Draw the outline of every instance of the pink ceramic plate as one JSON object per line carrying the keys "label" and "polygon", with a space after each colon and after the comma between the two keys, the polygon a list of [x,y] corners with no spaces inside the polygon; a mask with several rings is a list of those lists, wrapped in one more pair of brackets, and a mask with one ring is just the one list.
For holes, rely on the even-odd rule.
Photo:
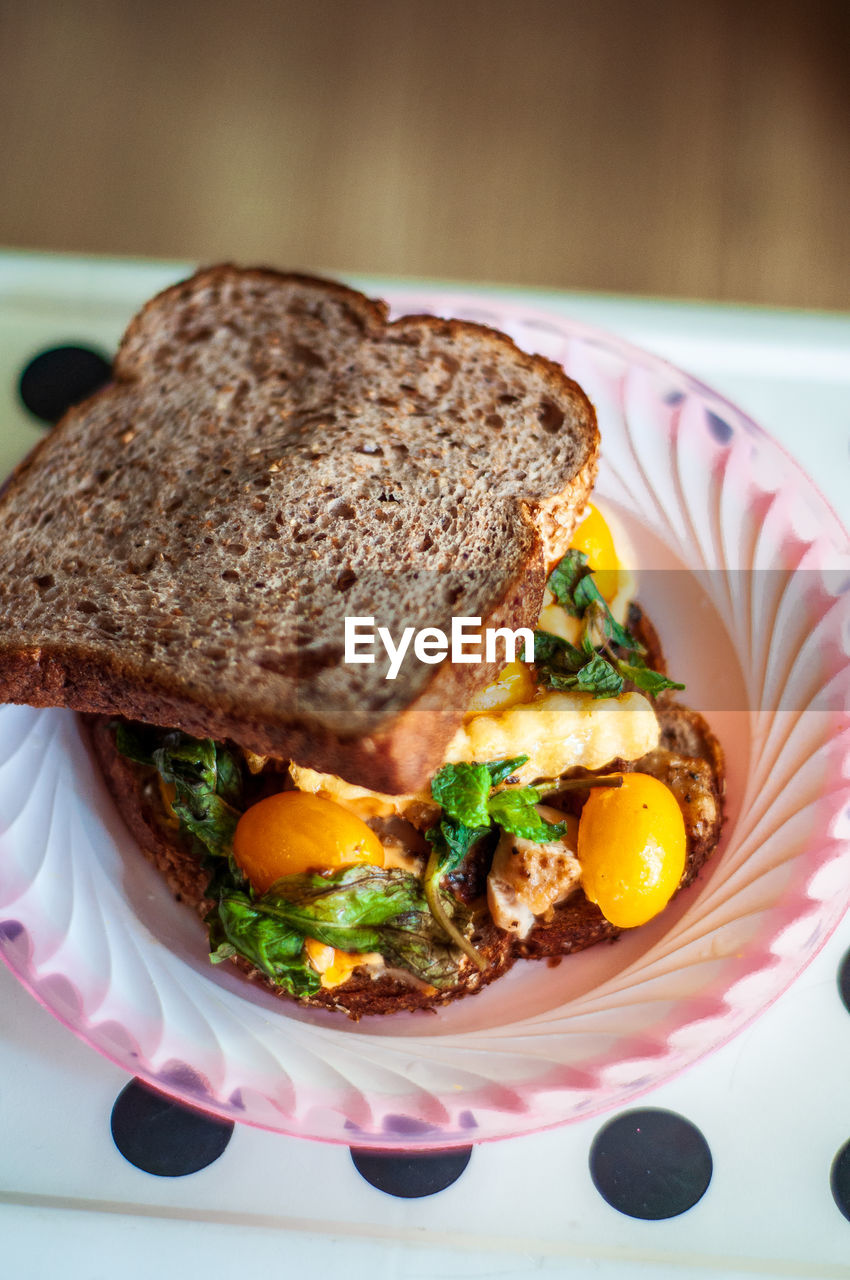
{"label": "pink ceramic plate", "polygon": [[728,761],[728,819],[721,848],[699,881],[651,925],[557,965],[522,963],[483,993],[435,1014],[350,1022],[276,1001],[206,958],[202,925],[174,901],[121,825],[70,713],[0,708],[0,953],[33,994],[85,1041],[136,1075],[223,1116],[294,1135],[371,1147],[440,1148],[527,1133],[627,1103],[726,1041],[783,992],[822,945],[847,906],[850,746],[846,680],[849,642],[847,535],[810,482],[766,435],[733,406],[683,373],[615,338],[511,303],[421,292],[391,295],[395,309],[462,315],[508,330],[522,346],[560,361],[596,403],[605,453],[597,491],[627,526],[641,565],[640,596],[664,639],[671,670],[688,681],[688,703],[704,711],[725,747]]}

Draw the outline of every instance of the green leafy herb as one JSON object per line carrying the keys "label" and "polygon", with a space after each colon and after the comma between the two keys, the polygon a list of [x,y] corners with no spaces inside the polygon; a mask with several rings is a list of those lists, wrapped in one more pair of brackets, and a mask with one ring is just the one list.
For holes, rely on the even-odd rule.
{"label": "green leafy herb", "polygon": [[623,682],[613,665],[593,648],[592,644],[585,640],[582,648],[578,648],[562,638],[546,632],[535,631],[535,661],[539,678],[546,687],[557,690],[587,692],[599,697],[615,696],[622,691]]}
{"label": "green leafy herb", "polygon": [[[233,797],[232,770],[226,751],[210,739],[198,741],[181,734],[166,735],[162,746],[154,754],[154,760],[164,781],[175,785],[176,795],[172,808],[183,826],[215,857],[229,857],[232,851],[233,835],[242,812],[220,792],[224,789]],[[223,758],[226,763],[221,775],[218,762]]]}
{"label": "green leafy herb", "polygon": [[665,689],[683,690],[685,685],[671,680],[667,677],[649,668],[643,663],[636,659],[631,663],[619,659],[618,667],[623,676],[632,682],[640,689],[654,697]]}
{"label": "green leafy herb", "polygon": [[[583,620],[585,637],[595,630],[597,636],[592,647],[597,647],[606,642],[612,642],[630,651],[642,651],[642,647],[632,635],[616,621],[598,587],[583,553],[570,549],[548,577],[547,585],[558,603],[572,616]],[[561,570],[566,561],[566,571]]]}
{"label": "green leafy herb", "polygon": [[442,767],[431,781],[432,796],[448,816],[467,827],[489,827],[490,820],[487,808],[487,801],[492,785],[491,775],[485,764],[462,763]]}
{"label": "green leafy herb", "polygon": [[442,806],[445,815],[438,827],[430,829],[425,835],[438,851],[440,874],[457,867],[474,842],[489,831],[494,821],[505,830],[521,835],[519,828],[537,830],[540,835],[525,838],[543,840],[554,839],[563,834],[564,826],[545,823],[533,810],[540,799],[539,791],[529,786],[492,792],[494,786],[502,782],[526,762],[528,757],[522,756],[497,762],[450,764],[443,766],[432,781],[432,795]]}
{"label": "green leafy herb", "polygon": [[535,663],[540,681],[546,687],[557,690],[586,692],[600,698],[619,696],[627,680],[653,697],[665,689],[683,689],[684,686],[649,668],[643,659],[645,650],[638,640],[615,619],[595,580],[584,553],[571,548],[549,575],[547,585],[556,601],[571,615],[582,621],[581,648],[548,632],[535,631]]}
{"label": "green leafy herb", "polygon": [[458,868],[474,844],[490,831],[489,815],[485,826],[467,827],[455,818],[445,815],[437,827],[430,828],[425,835],[432,847],[424,878],[424,893],[431,912],[443,930],[444,934],[482,970],[487,964],[468,939],[460,932],[443,906],[440,884],[443,876]]}
{"label": "green leafy herb", "polygon": [[443,815],[439,824],[425,832],[432,849],[425,875],[425,895],[433,915],[442,926],[447,936],[483,969],[485,962],[469,941],[460,933],[442,906],[439,886],[443,876],[456,869],[479,840],[491,831],[494,823],[504,830],[538,842],[557,839],[565,832],[565,823],[551,824],[540,817],[535,808],[540,799],[540,793],[532,786],[493,791],[527,761],[527,755],[493,762],[449,764],[443,767],[432,781],[432,796],[442,805]]}
{"label": "green leafy herb", "polygon": [[185,831],[200,842],[206,852],[216,857],[231,858],[234,830],[241,814],[242,798],[242,774],[238,762],[226,748],[211,739],[197,739],[177,731],[164,731],[119,723],[116,730],[116,746],[121,753],[137,763],[156,768],[165,783],[175,786],[175,798],[171,806]]}
{"label": "green leafy herb", "polygon": [[451,764],[443,766],[433,778],[431,784],[432,796],[448,817],[465,827],[489,829],[491,822],[489,799],[492,788],[505,780],[528,760],[527,755],[493,762]]}
{"label": "green leafy herb", "polygon": [[550,823],[541,817],[534,806],[540,802],[540,794],[533,786],[519,789],[502,791],[493,796],[490,802],[490,813],[497,824],[504,830],[523,838],[540,843],[557,840],[566,832],[566,822]]}
{"label": "green leafy herb", "polygon": [[579,550],[569,549],[561,560],[550,573],[547,585],[555,599],[571,616],[580,617],[583,611],[583,606],[576,603],[574,596],[575,590],[585,575],[589,573],[587,556]]}
{"label": "green leafy herb", "polygon": [[492,786],[496,786],[505,781],[528,761],[527,754],[517,757],[494,761],[486,762],[485,766],[489,773]]}
{"label": "green leafy herb", "polygon": [[216,792],[235,808],[244,808],[243,769],[237,757],[220,744],[216,742]]}
{"label": "green leafy herb", "polygon": [[321,986],[319,975],[309,962],[304,951],[304,937],[286,924],[265,912],[243,892],[230,892],[222,896],[208,919],[210,935],[210,960],[216,964],[237,954],[249,960],[272,981],[298,999],[314,994]]}
{"label": "green leafy herb", "polygon": [[426,833],[426,838],[437,851],[439,862],[438,869],[440,876],[450,873],[459,867],[474,844],[491,830],[489,815],[485,826],[467,827],[456,819],[444,816],[437,827],[430,828]]}
{"label": "green leafy herb", "polygon": [[598,589],[592,573],[588,573],[580,582],[574,594],[574,599],[584,623],[584,636],[588,637],[594,634],[603,638],[593,641],[593,648],[606,642],[611,642],[630,651],[642,651],[642,646],[613,616],[607,602]]}
{"label": "green leafy herb", "polygon": [[567,672],[575,672],[586,662],[586,656],[583,651],[561,637],[539,629],[534,632],[534,662],[538,670],[542,667],[551,665]]}
{"label": "green leafy herb", "polygon": [[564,689],[574,689],[580,692],[590,693],[595,697],[615,697],[622,693],[624,686],[623,677],[614,666],[599,653],[595,653],[593,657],[573,675],[562,678],[557,687]]}
{"label": "green leafy herb", "polygon": [[[265,894],[253,901],[244,894],[223,895],[217,912],[226,941],[253,960],[274,980],[287,984],[290,961],[295,959],[293,936],[302,940],[308,937],[350,953],[379,952],[390,965],[403,968],[437,988],[450,987],[457,981],[461,960],[429,910],[420,880],[408,872],[359,864],[327,874],[312,873],[283,877]],[[452,910],[462,922],[463,910],[458,903]]]}

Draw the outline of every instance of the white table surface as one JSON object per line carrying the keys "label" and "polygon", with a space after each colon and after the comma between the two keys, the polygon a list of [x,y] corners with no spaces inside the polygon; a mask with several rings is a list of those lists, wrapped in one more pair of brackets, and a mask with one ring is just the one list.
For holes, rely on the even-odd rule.
{"label": "white table surface", "polygon": [[[347,1280],[449,1276],[514,1278],[535,1276],[607,1277],[850,1277],[850,1224],[833,1203],[828,1179],[833,1156],[850,1137],[850,1016],[839,999],[835,974],[850,945],[850,918],[846,919],[791,990],[736,1039],[640,1102],[679,1112],[697,1125],[709,1143],[714,1163],[712,1182],[700,1202],[680,1217],[653,1222],[624,1217],[601,1200],[588,1175],[588,1149],[605,1116],[540,1135],[477,1147],[461,1179],[435,1196],[405,1201],[376,1191],[354,1171],[348,1151],[239,1127],[219,1161],[187,1178],[156,1178],[128,1164],[112,1143],[108,1117],[128,1077],[68,1033],[0,967],[0,1257],[9,1276],[82,1278],[171,1276],[343,1274]],[[850,514],[850,317],[586,295],[510,290],[510,297],[617,332],[696,374],[749,412],[797,458],[847,525]],[[16,400],[17,372],[42,348],[72,341],[98,345],[109,353],[137,305],[188,270],[185,264],[155,264],[0,253],[0,475],[43,433]],[[353,283],[379,294],[384,281],[353,279]]]}

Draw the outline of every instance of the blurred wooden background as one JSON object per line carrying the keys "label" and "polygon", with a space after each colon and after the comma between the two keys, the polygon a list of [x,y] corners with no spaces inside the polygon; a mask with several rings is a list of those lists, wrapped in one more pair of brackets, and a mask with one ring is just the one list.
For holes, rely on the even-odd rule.
{"label": "blurred wooden background", "polygon": [[208,260],[223,258],[316,270],[478,280],[846,309],[850,297],[850,4],[845,0],[248,0],[0,0],[0,245]]}

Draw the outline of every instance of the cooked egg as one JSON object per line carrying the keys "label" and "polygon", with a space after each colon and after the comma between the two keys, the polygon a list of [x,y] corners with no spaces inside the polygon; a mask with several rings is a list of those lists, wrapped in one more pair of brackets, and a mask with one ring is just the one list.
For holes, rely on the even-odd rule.
{"label": "cooked egg", "polygon": [[395,795],[381,793],[348,782],[334,775],[317,771],[292,763],[288,766],[290,775],[296,788],[303,792],[315,794],[332,801],[361,818],[398,816],[415,818],[423,806],[430,811],[428,817],[432,816],[435,807],[429,790],[416,793],[406,793]]}
{"label": "cooked egg", "polygon": [[516,704],[499,714],[475,716],[455,734],[446,756],[448,763],[497,760],[526,754],[530,758],[515,774],[520,781],[529,782],[537,778],[555,778],[571,767],[600,768],[615,758],[634,759],[657,747],[659,739],[659,726],[654,710],[646,698],[633,691],[614,698],[595,699],[590,693],[551,691],[540,693],[532,702]]}
{"label": "cooked egg", "polygon": [[681,879],[686,861],[686,836],[684,820],[676,799],[665,785],[651,776],[638,773],[623,774],[621,788],[594,788],[582,811],[578,831],[577,854],[581,870],[581,884],[588,899],[598,905],[606,919],[618,927],[628,928],[644,924],[666,907]]}
{"label": "cooked egg", "polygon": [[469,704],[466,717],[498,713],[517,703],[530,701],[534,697],[537,687],[532,665],[519,661],[514,661],[505,666],[495,681],[475,694]]}
{"label": "cooked egg", "polygon": [[237,823],[232,849],[237,864],[258,892],[265,892],[281,877],[313,870],[325,870],[360,863],[384,866],[383,846],[377,836],[362,820],[327,798],[291,790],[270,796],[249,807]]}
{"label": "cooked egg", "polygon": [[269,756],[255,753],[243,747],[243,755],[248,768],[251,773],[256,775],[262,772],[270,758]]}
{"label": "cooked egg", "polygon": [[544,598],[544,604],[539,617],[537,625],[538,629],[559,637],[578,647],[581,641],[582,623],[580,619],[569,614],[565,608],[555,602],[551,593],[547,588]]}

